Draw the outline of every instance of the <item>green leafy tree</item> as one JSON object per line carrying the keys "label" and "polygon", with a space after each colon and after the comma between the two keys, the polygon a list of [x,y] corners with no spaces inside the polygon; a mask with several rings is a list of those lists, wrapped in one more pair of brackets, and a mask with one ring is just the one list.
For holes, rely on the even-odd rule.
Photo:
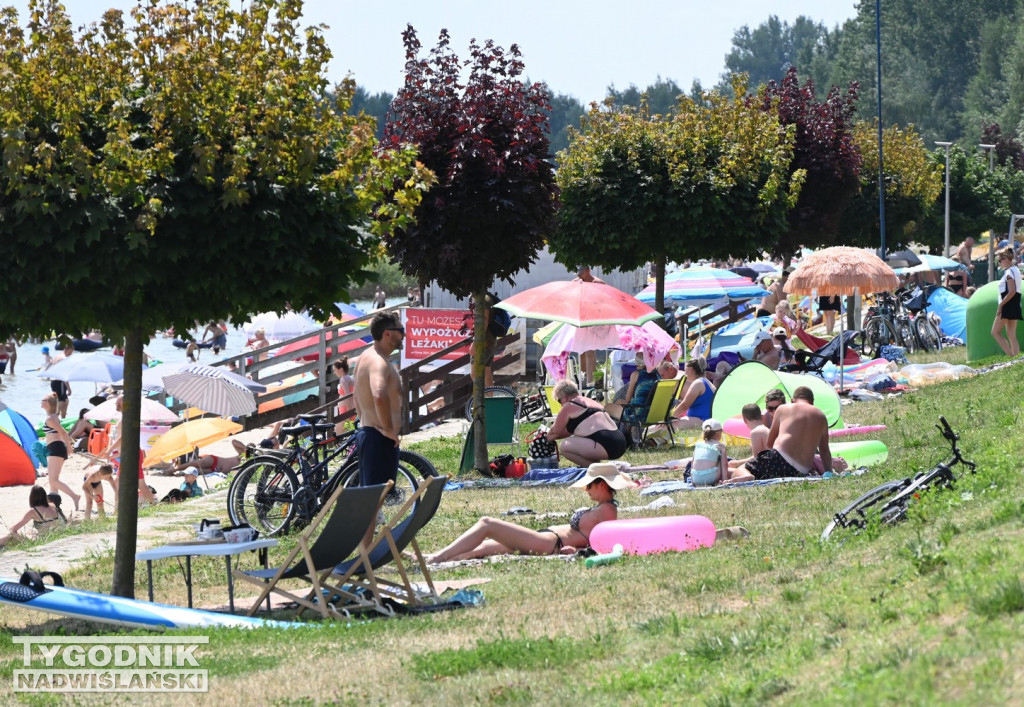
{"label": "green leafy tree", "polygon": [[382,138],[388,110],[394,95],[386,92],[371,94],[362,87],[357,86],[351,98],[348,113],[352,115],[364,114],[373,118],[376,122],[375,135],[378,140]]}
{"label": "green leafy tree", "polygon": [[[362,278],[376,241],[361,225],[383,233],[410,220],[423,178],[415,168],[412,149],[396,150],[384,160],[375,158],[372,122],[344,114],[354,88],[350,81],[336,91],[337,110],[327,96],[325,74],[329,51],[317,30],[300,30],[300,0],[251,0],[242,11],[232,10],[227,0],[158,3],[142,1],[131,13],[131,24],[116,10],[76,35],[62,6],[54,0],[32,0],[25,31],[11,8],[0,15],[0,44],[5,66],[0,78],[0,138],[5,159],[0,164],[0,238],[8,255],[0,261],[0,295],[6,303],[0,334],[42,335],[53,329],[72,332],[100,326],[111,339],[126,339],[122,464],[113,593],[133,595],[142,345],[155,330],[173,326],[183,332],[198,321],[227,317],[242,321],[251,312],[306,305],[319,315],[344,295],[349,280]],[[384,202],[397,179],[405,188]]]}
{"label": "green leafy tree", "polygon": [[625,91],[617,91],[614,86],[609,86],[607,90],[607,97],[616,107],[627,107],[640,108],[641,104],[646,104],[646,109],[649,113],[666,115],[671,113],[675,110],[679,97],[686,92],[672,79],[664,79],[658,76],[653,84],[642,90],[632,84]]}
{"label": "green leafy tree", "polygon": [[[990,171],[988,157],[974,149],[969,153],[958,145],[950,147],[950,231],[952,240],[958,241],[967,236],[975,237],[987,230],[1005,232],[1015,207],[1019,210],[1024,204],[1022,189],[1024,174],[1012,166],[996,165],[994,170]],[[944,184],[923,223],[923,231],[928,237],[915,239],[929,246],[938,253],[944,244],[945,210]],[[945,149],[936,149],[929,154],[929,159],[944,181]]]}
{"label": "green leafy tree", "polygon": [[[885,192],[884,208],[886,221],[887,249],[912,241],[932,245],[936,235],[922,227],[922,222],[935,203],[942,188],[942,172],[930,157],[920,136],[912,126],[905,129],[895,126],[883,130],[883,149]],[[860,190],[847,207],[841,222],[841,233],[845,244],[877,248],[880,244],[880,233],[878,201],[878,156],[877,125],[862,121],[854,127],[854,140],[863,158],[860,174]],[[943,234],[940,230],[937,236],[941,244]]]}
{"label": "green leafy tree", "polygon": [[683,96],[671,116],[651,115],[645,107],[616,109],[611,101],[591,108],[580,131],[572,134],[569,149],[559,155],[560,167],[558,177],[562,200],[557,231],[548,242],[559,261],[568,265],[586,263],[612,268],[635,268],[653,260],[657,268],[656,307],[663,307],[665,261],[752,255],[770,245],[787,229],[787,212],[796,202],[805,172],[790,172],[795,128],[781,125],[775,115],[765,112],[746,101],[746,83],[738,76],[731,96],[708,92],[697,101]]}
{"label": "green leafy tree", "polygon": [[764,110],[777,115],[782,124],[795,126],[794,157],[790,166],[792,173],[801,170],[807,175],[795,206],[788,213],[789,229],[767,249],[774,255],[789,260],[801,246],[817,247],[836,243],[839,238],[839,221],[845,208],[860,188],[859,179],[861,156],[854,143],[852,128],[858,94],[857,85],[853,84],[844,92],[833,86],[823,102],[816,101],[813,80],[800,84],[796,67],[790,67],[781,82],[770,81],[760,92],[755,102]]}
{"label": "green leafy tree", "polygon": [[559,94],[555,95],[546,87],[552,97],[550,101],[549,123],[551,152],[555,154],[568,146],[570,130],[579,126],[582,116],[586,113],[586,109],[575,97],[565,94]]}
{"label": "green leafy tree", "polygon": [[486,318],[485,295],[495,279],[509,280],[516,272],[531,266],[553,225],[557,194],[547,132],[550,96],[542,83],[525,84],[521,79],[524,67],[517,45],[512,45],[507,53],[490,41],[470,44],[469,75],[463,84],[461,60],[450,50],[448,32],[442,29],[437,46],[423,59],[415,29],[410,25],[403,34],[406,56],[406,78],[394,101],[382,146],[388,152],[416,145],[420,160],[437,175],[437,182],[415,210],[416,223],[409,223],[385,237],[389,252],[406,273],[426,282],[436,280],[440,286],[460,296],[475,296],[474,345],[475,468],[488,468],[483,399]]}
{"label": "green leafy tree", "polygon": [[732,74],[747,73],[751,87],[758,87],[776,79],[795,67],[807,67],[819,52],[824,51],[828,44],[829,32],[825,25],[805,16],[798,16],[792,25],[772,14],[767,20],[752,30],[746,24],[734,32],[731,51],[725,57],[726,74],[723,78],[723,84],[728,86]]}

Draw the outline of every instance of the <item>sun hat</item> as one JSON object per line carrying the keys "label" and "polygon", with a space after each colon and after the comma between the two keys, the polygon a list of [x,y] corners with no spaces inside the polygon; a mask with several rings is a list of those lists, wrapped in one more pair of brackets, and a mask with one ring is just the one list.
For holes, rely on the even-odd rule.
{"label": "sun hat", "polygon": [[50,352],[50,350],[48,346],[43,346],[41,350],[42,353],[45,354],[49,354]]}
{"label": "sun hat", "polygon": [[589,465],[586,473],[582,478],[572,485],[573,488],[584,488],[594,481],[600,479],[604,481],[611,489],[618,490],[633,487],[634,484],[624,475],[620,473],[616,465],[608,462],[600,462]]}
{"label": "sun hat", "polygon": [[781,326],[774,329],[773,333],[773,337],[784,337],[788,338],[788,335],[784,327]]}
{"label": "sun hat", "polygon": [[723,427],[721,422],[713,418],[709,418],[704,420],[701,427],[703,431],[711,430],[712,431],[721,431]]}

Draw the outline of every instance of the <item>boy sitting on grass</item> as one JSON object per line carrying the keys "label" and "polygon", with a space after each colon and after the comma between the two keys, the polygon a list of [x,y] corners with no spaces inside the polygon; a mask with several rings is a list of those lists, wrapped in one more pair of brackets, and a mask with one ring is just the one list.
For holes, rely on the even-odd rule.
{"label": "boy sitting on grass", "polygon": [[729,460],[728,465],[731,474],[733,470],[743,468],[747,462],[753,460],[762,451],[768,449],[768,442],[769,428],[764,425],[761,411],[758,405],[753,403],[743,406],[742,411],[743,420],[750,431],[751,456],[741,459]]}

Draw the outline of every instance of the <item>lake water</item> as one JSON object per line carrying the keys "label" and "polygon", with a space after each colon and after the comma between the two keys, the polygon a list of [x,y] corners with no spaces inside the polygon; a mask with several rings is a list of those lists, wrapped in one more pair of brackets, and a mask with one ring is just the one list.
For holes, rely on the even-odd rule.
{"label": "lake water", "polygon": [[[61,353],[53,340],[37,344],[26,344],[19,347],[15,374],[5,373],[0,376],[0,401],[26,417],[35,426],[46,417],[40,405],[43,396],[50,392],[49,380],[38,377],[37,371],[43,364],[43,355],[41,350],[44,345],[49,347],[51,356]],[[186,362],[185,350],[173,346],[172,339],[158,336],[145,345],[144,349],[152,358],[162,362]],[[89,401],[103,385],[89,382],[71,382],[72,393],[68,410],[68,416],[77,417],[80,409],[91,407]],[[247,337],[240,327],[230,326],[227,337],[227,348],[223,353],[230,355],[241,353],[246,346]],[[201,350],[199,363],[209,363],[218,359],[210,350]],[[353,305],[368,313],[372,304],[368,301],[357,301]],[[400,304],[405,298],[389,298],[388,305]],[[97,350],[109,353],[112,348],[106,347]],[[203,328],[199,328],[194,334],[201,335]]]}

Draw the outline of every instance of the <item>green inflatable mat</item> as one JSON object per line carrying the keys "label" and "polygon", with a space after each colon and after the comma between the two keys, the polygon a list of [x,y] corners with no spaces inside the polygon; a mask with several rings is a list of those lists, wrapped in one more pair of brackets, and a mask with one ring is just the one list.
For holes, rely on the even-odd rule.
{"label": "green inflatable mat", "polygon": [[851,469],[865,466],[872,466],[883,463],[887,460],[888,453],[886,445],[878,440],[862,440],[847,442],[830,442],[829,447],[833,457],[839,456],[846,460]]}

